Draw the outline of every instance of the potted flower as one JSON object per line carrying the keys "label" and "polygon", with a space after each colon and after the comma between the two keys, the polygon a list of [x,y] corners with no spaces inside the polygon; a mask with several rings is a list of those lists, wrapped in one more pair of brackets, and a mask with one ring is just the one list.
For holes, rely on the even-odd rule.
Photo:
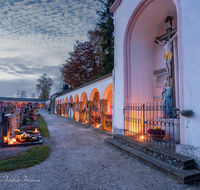
{"label": "potted flower", "polygon": [[155,126],[154,129],[148,129],[147,131],[150,137],[156,138],[159,139],[163,139],[164,138],[166,134],[165,135],[165,130],[162,130],[161,127],[159,127]]}

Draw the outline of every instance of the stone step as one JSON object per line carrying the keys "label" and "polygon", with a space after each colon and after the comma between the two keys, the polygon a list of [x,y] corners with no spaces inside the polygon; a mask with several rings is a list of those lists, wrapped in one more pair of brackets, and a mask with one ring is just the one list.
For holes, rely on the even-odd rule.
{"label": "stone step", "polygon": [[165,162],[161,160],[151,156],[147,154],[137,150],[131,147],[124,144],[113,138],[108,138],[104,140],[105,143],[119,150],[124,153],[141,162],[142,162],[150,167],[160,171],[165,174],[174,179],[184,184],[187,183],[193,182],[199,180],[200,180],[200,174],[199,170],[195,169],[191,169],[183,170],[175,166]]}
{"label": "stone step", "polygon": [[161,160],[165,162],[173,165],[179,168],[186,169],[193,168],[194,166],[195,161],[194,159],[187,156],[185,156],[163,148],[157,147],[147,143],[135,140],[131,137],[120,135],[116,134],[118,135],[113,135],[113,138],[116,140],[133,148],[149,155]]}

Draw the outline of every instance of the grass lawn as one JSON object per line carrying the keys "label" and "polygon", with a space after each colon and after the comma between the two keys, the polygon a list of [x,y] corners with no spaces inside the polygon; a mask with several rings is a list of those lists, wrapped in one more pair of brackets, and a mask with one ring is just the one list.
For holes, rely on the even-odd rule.
{"label": "grass lawn", "polygon": [[42,146],[36,146],[27,150],[26,151],[19,154],[13,157],[11,157],[7,159],[0,160],[0,171],[9,171],[24,168],[30,167],[35,165],[43,161],[49,156],[50,148],[49,146],[44,146],[44,145]]}
{"label": "grass lawn", "polygon": [[43,138],[47,138],[50,137],[47,125],[43,117],[43,116],[40,115],[38,122],[40,130],[41,130],[42,136]]}

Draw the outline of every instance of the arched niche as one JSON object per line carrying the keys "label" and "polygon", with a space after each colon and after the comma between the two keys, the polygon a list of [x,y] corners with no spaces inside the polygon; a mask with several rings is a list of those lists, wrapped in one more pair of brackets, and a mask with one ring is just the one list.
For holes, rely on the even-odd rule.
{"label": "arched niche", "polygon": [[80,101],[83,102],[83,110],[84,108],[87,109],[87,104],[88,98],[86,92],[83,92],[81,95]]}
{"label": "arched niche", "polygon": [[[177,10],[173,0],[145,0],[140,2],[140,3],[133,13],[128,23],[125,35],[124,46],[124,55],[125,59],[124,64],[124,72],[125,78],[124,82],[125,98],[125,103],[141,103],[152,102],[156,100],[161,100],[162,86],[158,86],[157,76],[154,75],[154,71],[159,70],[166,68],[164,58],[164,50],[163,46],[154,43],[155,38],[162,35],[162,34],[166,33],[166,27],[165,20],[167,16],[174,17],[172,24],[172,28],[177,28]],[[174,56],[175,82],[175,90],[177,94],[179,93],[178,68],[179,68],[178,59],[177,39],[173,41],[175,47],[173,52]]]}
{"label": "arched niche", "polygon": [[78,103],[79,101],[79,97],[77,93],[74,98],[74,102]]}
{"label": "arched niche", "polygon": [[113,98],[113,87],[112,83],[108,85],[105,90],[103,94],[103,98],[101,99],[107,100],[107,108],[106,112],[109,114],[112,114]]}
{"label": "arched niche", "polygon": [[89,101],[93,101],[95,94],[95,93],[99,95],[99,100],[101,98],[100,95],[99,91],[97,90],[99,89],[94,88],[90,94],[90,96]]}

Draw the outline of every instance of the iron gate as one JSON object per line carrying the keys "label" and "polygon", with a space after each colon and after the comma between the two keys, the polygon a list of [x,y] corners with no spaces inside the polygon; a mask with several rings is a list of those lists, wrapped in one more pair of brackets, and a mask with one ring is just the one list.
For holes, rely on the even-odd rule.
{"label": "iron gate", "polygon": [[171,150],[175,150],[175,144],[180,142],[180,131],[179,108],[164,108],[161,102],[141,104],[138,103],[126,104],[124,106],[124,116],[125,136],[132,136],[134,139],[158,146],[167,148]]}

